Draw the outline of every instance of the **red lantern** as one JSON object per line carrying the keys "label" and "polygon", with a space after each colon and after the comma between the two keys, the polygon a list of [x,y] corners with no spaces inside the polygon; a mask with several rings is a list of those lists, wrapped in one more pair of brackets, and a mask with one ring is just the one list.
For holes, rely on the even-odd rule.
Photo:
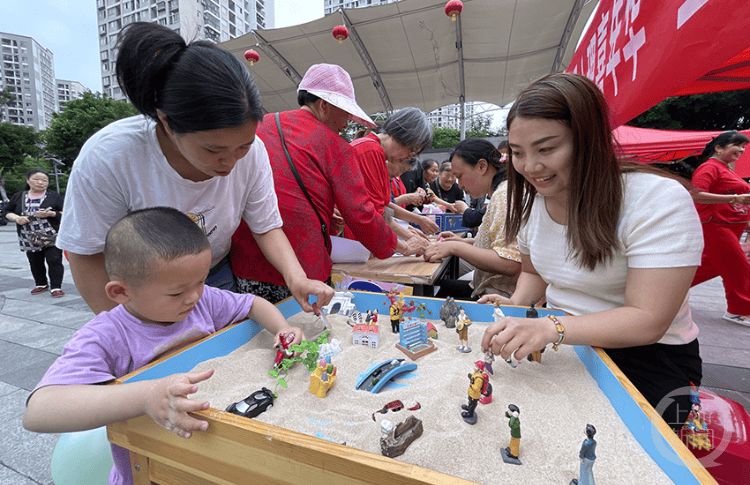
{"label": "red lantern", "polygon": [[451,0],[445,4],[445,14],[452,17],[452,21],[456,20],[457,15],[461,14],[463,7],[463,3],[459,0]]}
{"label": "red lantern", "polygon": [[254,50],[250,49],[250,50],[245,51],[244,56],[248,62],[249,61],[251,65],[251,67],[254,63],[259,61],[259,54]]}
{"label": "red lantern", "polygon": [[343,25],[339,25],[332,28],[332,33],[333,37],[337,39],[341,43],[349,37],[349,32],[347,28]]}

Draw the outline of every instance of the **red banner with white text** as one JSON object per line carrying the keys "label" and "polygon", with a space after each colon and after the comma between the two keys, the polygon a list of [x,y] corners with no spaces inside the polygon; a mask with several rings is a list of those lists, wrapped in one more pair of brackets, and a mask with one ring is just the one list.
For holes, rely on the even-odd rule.
{"label": "red banner with white text", "polygon": [[[620,126],[666,98],[681,92],[706,92],[728,89],[704,82],[705,86],[696,91],[694,83],[712,73],[750,46],[748,27],[750,16],[750,0],[601,0],[588,29],[579,45],[567,71],[585,75],[597,83],[609,101],[612,114],[613,127]],[[750,79],[733,79],[734,83],[731,89],[750,88]]]}

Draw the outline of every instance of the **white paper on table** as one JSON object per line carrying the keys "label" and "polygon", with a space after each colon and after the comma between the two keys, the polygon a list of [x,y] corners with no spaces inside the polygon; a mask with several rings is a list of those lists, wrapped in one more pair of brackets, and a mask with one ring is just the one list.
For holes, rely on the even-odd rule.
{"label": "white paper on table", "polygon": [[331,256],[333,263],[362,263],[367,261],[370,256],[370,252],[358,241],[335,236],[331,236],[332,248]]}

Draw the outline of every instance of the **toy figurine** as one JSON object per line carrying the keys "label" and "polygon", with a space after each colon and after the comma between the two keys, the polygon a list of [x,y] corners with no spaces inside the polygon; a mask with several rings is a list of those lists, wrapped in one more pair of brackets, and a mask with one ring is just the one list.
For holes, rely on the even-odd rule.
{"label": "toy figurine", "polygon": [[403,314],[401,306],[396,302],[395,302],[390,305],[389,309],[390,315],[390,320],[393,333],[399,333],[399,326],[402,319]]}
{"label": "toy figurine", "polygon": [[274,368],[279,368],[281,363],[284,359],[292,358],[293,354],[292,352],[288,351],[288,349],[295,337],[294,333],[289,332],[285,336],[283,333],[279,335],[280,343],[276,345],[277,352],[274,361]]}
{"label": "toy figurine", "polygon": [[484,363],[478,360],[475,364],[475,368],[473,373],[468,374],[470,382],[468,389],[468,405],[463,405],[461,406],[464,411],[461,414],[464,421],[472,425],[477,422],[477,416],[475,412],[477,404],[482,396],[483,389],[486,389],[485,384],[487,383],[488,377],[484,372]]}
{"label": "toy figurine", "polygon": [[595,450],[597,442],[593,439],[596,432],[595,426],[587,424],[585,432],[587,437],[583,442],[579,453],[579,457],[581,461],[580,468],[580,478],[571,480],[569,485],[595,485],[595,483],[592,468],[596,458],[595,454]]}
{"label": "toy figurine", "polygon": [[440,318],[445,324],[447,328],[454,328],[456,324],[456,320],[458,315],[458,308],[453,297],[448,296],[445,301],[440,310]]}
{"label": "toy figurine", "polygon": [[485,355],[484,360],[485,368],[489,371],[490,375],[494,375],[492,364],[494,362],[495,358],[494,354],[489,350],[484,353],[486,354]]}
{"label": "toy figurine", "polygon": [[368,323],[377,324],[378,317],[378,313],[377,309],[373,310],[367,310],[367,312],[365,318],[365,323]]}
{"label": "toy figurine", "polygon": [[456,350],[463,353],[470,353],[471,349],[468,345],[468,327],[472,324],[471,320],[467,317],[463,308],[459,306],[459,313],[456,322],[456,329],[461,345],[456,347]]}
{"label": "toy figurine", "polygon": [[494,322],[498,322],[500,319],[505,318],[505,316],[500,306],[500,304],[499,300],[495,300],[493,314]]}
{"label": "toy figurine", "polygon": [[527,308],[526,314],[526,318],[539,318],[538,312],[535,308],[535,301],[532,301],[530,306],[528,310]]}
{"label": "toy figurine", "polygon": [[708,451],[712,450],[712,442],[707,428],[707,424],[702,415],[701,403],[697,387],[691,381],[690,399],[691,403],[691,409],[685,422],[680,432],[680,436],[687,444],[696,449],[702,449]]}
{"label": "toy figurine", "polygon": [[501,455],[504,462],[510,464],[520,465],[522,464],[519,458],[520,440],[521,436],[519,414],[521,413],[517,405],[510,404],[505,414],[506,417],[509,418],[509,425],[511,433],[511,437],[510,446],[505,448],[501,449]]}
{"label": "toy figurine", "polygon": [[404,320],[404,316],[414,311],[416,306],[413,300],[408,305],[404,303],[402,295],[395,290],[390,290],[386,295],[390,301],[390,306],[389,308],[391,324],[393,333],[398,333],[400,323]]}

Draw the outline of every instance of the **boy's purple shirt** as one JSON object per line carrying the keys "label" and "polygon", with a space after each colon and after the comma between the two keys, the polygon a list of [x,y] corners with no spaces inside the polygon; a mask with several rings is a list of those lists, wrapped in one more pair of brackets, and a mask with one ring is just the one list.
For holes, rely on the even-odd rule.
{"label": "boy's purple shirt", "polygon": [[[109,382],[140,368],[163,355],[213,333],[238,320],[245,318],[251,309],[255,296],[250,294],[238,294],[205,286],[203,295],[195,307],[184,320],[168,326],[146,324],[130,315],[121,304],[109,312],[102,312],[76,332],[63,349],[63,353],[51,366],[34,390],[51,385],[95,384]],[[109,484],[129,484],[133,482],[128,450],[111,444],[115,464],[110,474]]]}

